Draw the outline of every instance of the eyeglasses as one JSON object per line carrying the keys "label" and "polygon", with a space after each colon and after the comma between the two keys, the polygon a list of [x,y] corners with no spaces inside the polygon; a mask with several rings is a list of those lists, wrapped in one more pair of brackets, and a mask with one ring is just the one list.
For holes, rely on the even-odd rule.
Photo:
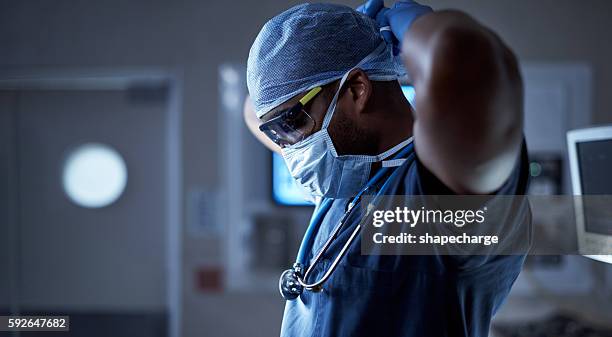
{"label": "eyeglasses", "polygon": [[316,96],[322,89],[321,87],[316,87],[312,89],[292,107],[283,111],[277,116],[259,126],[259,128],[265,135],[282,148],[296,143],[302,140],[314,130],[316,123],[314,119],[304,110],[304,106]]}

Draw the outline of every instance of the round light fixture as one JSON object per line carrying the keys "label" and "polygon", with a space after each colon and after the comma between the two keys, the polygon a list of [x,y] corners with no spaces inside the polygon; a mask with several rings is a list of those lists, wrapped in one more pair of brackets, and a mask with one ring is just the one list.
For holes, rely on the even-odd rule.
{"label": "round light fixture", "polygon": [[77,147],[69,153],[64,163],[63,170],[63,187],[68,197],[76,204],[83,207],[92,208],[100,208],[111,204],[119,198],[125,189],[127,182],[127,170],[125,162],[119,153],[109,146],[98,143],[87,143]]}

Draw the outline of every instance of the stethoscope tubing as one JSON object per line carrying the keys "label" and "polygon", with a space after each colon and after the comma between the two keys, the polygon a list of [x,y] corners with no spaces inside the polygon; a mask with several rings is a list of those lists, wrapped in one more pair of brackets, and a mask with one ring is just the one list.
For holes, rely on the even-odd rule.
{"label": "stethoscope tubing", "polygon": [[[311,283],[306,283],[308,277],[323,255],[337,236],[344,223],[352,213],[353,208],[357,205],[362,195],[382,177],[391,168],[381,168],[377,173],[359,193],[354,197],[349,205],[349,210],[343,216],[323,246],[319,251],[307,269],[303,277],[297,274],[297,280],[305,289],[310,290],[320,289],[321,285],[327,281],[337,267],[340,261],[349,249],[358,233],[360,232],[361,224],[357,225],[330,266],[324,274],[318,281]],[[322,221],[323,215],[328,211],[331,205],[331,199],[325,199],[326,204],[321,206],[307,230],[303,243],[308,243],[314,234],[315,226],[317,229]],[[398,173],[397,168],[387,179],[379,191],[376,193],[374,202],[385,193],[388,188],[389,184]],[[306,248],[302,244],[298,253],[298,259],[296,264],[303,265]],[[408,144],[407,147],[398,153],[397,157],[401,158],[412,144]],[[412,154],[406,159],[410,159]]]}

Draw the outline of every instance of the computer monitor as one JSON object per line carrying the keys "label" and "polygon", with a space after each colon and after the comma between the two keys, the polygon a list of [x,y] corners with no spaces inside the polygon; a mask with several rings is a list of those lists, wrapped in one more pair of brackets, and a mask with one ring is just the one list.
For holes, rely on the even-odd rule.
{"label": "computer monitor", "polygon": [[[273,153],[272,158],[272,197],[275,203],[284,206],[309,206],[313,204],[307,201],[302,191],[291,176],[281,156],[277,153]],[[402,91],[411,105],[414,105],[415,94],[414,87],[407,85],[401,85]]]}
{"label": "computer monitor", "polygon": [[408,101],[411,106],[414,106],[415,100],[415,91],[413,86],[407,85],[402,85],[401,88],[404,95]]}
{"label": "computer monitor", "polygon": [[[574,195],[612,195],[612,136],[612,126],[605,126],[569,131],[567,137],[571,178]],[[600,207],[589,207],[595,200],[588,197],[575,198],[575,208],[578,239],[578,246],[581,252],[591,253],[602,252],[609,253],[612,249],[612,218],[597,211]],[[603,262],[612,263],[612,255],[584,255]]]}
{"label": "computer monitor", "polygon": [[307,200],[305,195],[291,175],[281,155],[275,152],[272,155],[272,197],[276,204],[284,206],[312,206],[313,204]]}

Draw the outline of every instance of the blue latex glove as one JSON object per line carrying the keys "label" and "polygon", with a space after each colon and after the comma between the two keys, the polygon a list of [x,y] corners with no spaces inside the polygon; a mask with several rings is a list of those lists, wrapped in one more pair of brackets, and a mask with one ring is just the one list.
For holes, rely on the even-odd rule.
{"label": "blue latex glove", "polygon": [[397,2],[387,11],[385,13],[392,31],[396,38],[400,41],[402,41],[405,34],[415,20],[423,15],[433,12],[431,7],[422,5],[410,0],[402,0]]}
{"label": "blue latex glove", "polygon": [[417,18],[433,11],[431,7],[427,6],[421,5],[412,0],[402,0],[398,1],[390,8],[385,8],[383,0],[369,0],[355,9],[376,20],[381,30],[381,34],[386,41],[393,44],[393,50],[395,55],[399,54],[401,42],[405,33]]}
{"label": "blue latex glove", "polygon": [[385,7],[384,6],[384,0],[369,0],[364,3],[356,8],[356,11],[360,12],[368,16],[376,21],[380,30],[382,36],[385,41],[393,46],[393,51],[396,56],[399,52],[398,45],[399,45],[398,41],[393,34],[390,28],[389,21],[385,13],[390,9]]}

